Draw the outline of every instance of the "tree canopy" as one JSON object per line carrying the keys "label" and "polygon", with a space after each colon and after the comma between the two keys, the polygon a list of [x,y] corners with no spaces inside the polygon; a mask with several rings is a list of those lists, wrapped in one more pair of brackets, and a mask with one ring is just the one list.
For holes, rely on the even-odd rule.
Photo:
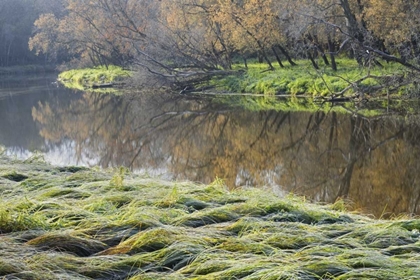
{"label": "tree canopy", "polygon": [[[102,65],[115,64],[123,67],[137,65],[153,73],[172,80],[189,79],[194,72],[196,76],[230,70],[233,62],[256,56],[272,70],[276,61],[283,68],[285,61],[294,66],[296,59],[310,59],[315,68],[319,68],[319,61],[314,58],[322,57],[324,63],[333,69],[337,69],[336,56],[348,56],[356,59],[361,66],[372,65],[382,65],[386,60],[398,63],[415,73],[420,72],[420,51],[419,40],[420,22],[417,16],[420,11],[419,1],[353,0],[306,0],[302,1],[280,0],[205,0],[97,0],[57,0],[52,4],[46,0],[4,0],[0,5],[0,35],[2,39],[0,45],[0,64],[5,65],[25,60],[21,55],[22,42],[30,37],[28,56],[36,54],[52,62],[65,61],[71,66]],[[23,19],[15,17],[17,12],[24,13]]]}

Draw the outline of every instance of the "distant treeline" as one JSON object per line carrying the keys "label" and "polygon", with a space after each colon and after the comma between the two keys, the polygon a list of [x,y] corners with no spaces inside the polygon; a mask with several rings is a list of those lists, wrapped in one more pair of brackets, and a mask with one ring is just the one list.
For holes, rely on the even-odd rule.
{"label": "distant treeline", "polygon": [[34,52],[29,50],[28,45],[29,38],[33,35],[34,27],[34,23],[39,16],[45,13],[55,13],[58,15],[64,11],[63,1],[39,0],[0,0],[0,67],[6,67],[19,65],[38,64],[43,64],[50,61],[45,60],[46,56],[36,56]]}

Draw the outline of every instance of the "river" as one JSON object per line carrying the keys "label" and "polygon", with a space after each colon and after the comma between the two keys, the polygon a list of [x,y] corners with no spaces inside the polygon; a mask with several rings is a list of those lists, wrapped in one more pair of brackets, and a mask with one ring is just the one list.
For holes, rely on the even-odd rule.
{"label": "river", "polygon": [[[356,112],[334,110],[302,111],[274,109],[257,110],[233,105],[230,99],[207,97],[198,98],[174,94],[135,92],[122,96],[66,89],[54,83],[55,76],[32,77],[27,76],[14,78],[0,77],[0,145],[5,147],[7,154],[19,158],[25,158],[41,153],[47,162],[57,165],[99,166],[103,168],[123,166],[135,172],[176,180],[190,180],[209,184],[217,178],[223,179],[229,188],[256,186],[269,189],[282,196],[292,193],[304,196],[309,200],[332,203],[339,198],[345,198],[351,209],[386,218],[401,214],[420,215],[420,118],[416,113],[406,114],[380,113],[360,115]],[[247,104],[256,103],[256,98],[246,99]]]}

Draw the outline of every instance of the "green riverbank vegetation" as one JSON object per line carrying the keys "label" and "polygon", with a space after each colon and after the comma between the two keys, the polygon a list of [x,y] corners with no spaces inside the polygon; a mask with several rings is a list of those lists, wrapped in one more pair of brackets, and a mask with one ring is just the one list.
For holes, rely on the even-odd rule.
{"label": "green riverbank vegetation", "polygon": [[[311,62],[304,60],[297,61],[297,65],[268,70],[266,63],[248,63],[246,70],[243,64],[235,64],[233,69],[244,69],[241,74],[228,75],[224,77],[215,79],[211,82],[217,89],[232,92],[271,95],[301,95],[315,97],[321,97],[330,95],[351,96],[356,94],[364,96],[366,94],[376,97],[390,93],[402,95],[411,89],[407,87],[385,87],[386,77],[390,78],[394,75],[398,75],[403,78],[406,74],[402,68],[398,64],[390,63],[382,67],[375,67],[367,68],[359,67],[356,61],[346,58],[340,58],[335,62],[341,67],[335,71],[326,65],[319,69],[315,69],[311,66]],[[319,65],[324,62],[320,60]]]}
{"label": "green riverbank vegetation", "polygon": [[[131,74],[130,70],[125,70],[120,67],[116,66],[99,66],[101,67],[89,68],[77,69],[65,71],[60,73],[57,79],[67,87],[83,90],[87,88],[96,88],[96,90],[102,90],[104,89],[100,87],[104,85],[110,84],[114,85],[116,83],[121,82],[125,79],[129,78]],[[104,90],[109,91],[109,89]]]}
{"label": "green riverbank vegetation", "polygon": [[330,205],[311,204],[302,198],[291,195],[284,198],[277,197],[269,190],[248,188],[228,191],[219,178],[209,185],[186,182],[172,182],[132,173],[125,169],[103,170],[80,167],[56,167],[45,163],[39,154],[22,161],[0,155],[0,188],[2,193],[0,211],[0,276],[6,279],[254,279],[417,279],[420,274],[420,221],[415,219],[380,220],[348,212],[342,200]]}

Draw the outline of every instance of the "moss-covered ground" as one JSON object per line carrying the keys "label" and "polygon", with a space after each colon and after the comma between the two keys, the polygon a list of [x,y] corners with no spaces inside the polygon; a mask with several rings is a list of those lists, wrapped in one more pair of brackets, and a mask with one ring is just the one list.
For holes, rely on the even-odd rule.
{"label": "moss-covered ground", "polygon": [[5,279],[252,279],[420,279],[420,219],[378,220],[347,212],[342,201],[329,205],[312,204],[293,196],[278,198],[268,190],[256,189],[243,189],[228,191],[220,180],[208,185],[186,182],[170,182],[137,174],[132,174],[123,168],[116,170],[103,170],[78,167],[59,167],[48,165],[38,155],[21,162],[0,154],[0,278]]}

